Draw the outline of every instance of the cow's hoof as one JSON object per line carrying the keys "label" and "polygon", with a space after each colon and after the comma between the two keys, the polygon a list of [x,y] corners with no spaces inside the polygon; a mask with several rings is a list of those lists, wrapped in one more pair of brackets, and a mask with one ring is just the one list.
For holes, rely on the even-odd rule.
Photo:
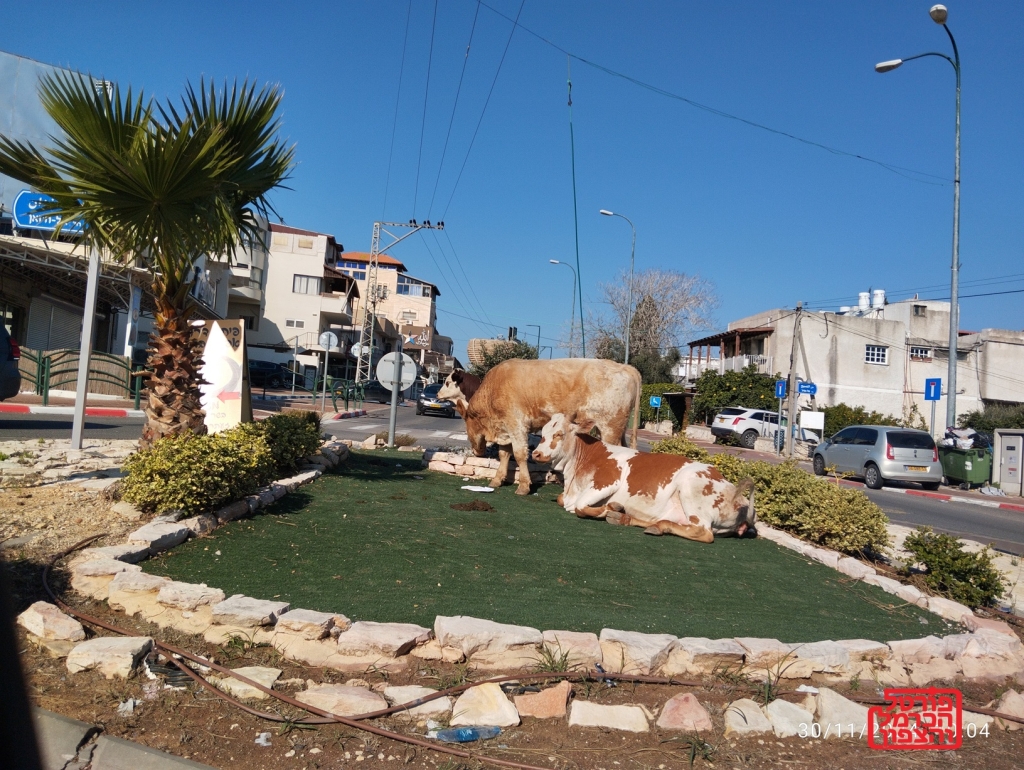
{"label": "cow's hoof", "polygon": [[614,512],[624,513],[625,511],[624,507],[620,504],[616,502],[611,502],[607,504],[607,508]]}
{"label": "cow's hoof", "polygon": [[560,507],[564,507],[564,494],[559,494],[556,500],[557,505]]}
{"label": "cow's hoof", "polygon": [[531,491],[529,486],[525,487],[517,487],[515,494],[521,496],[530,495]]}
{"label": "cow's hoof", "polygon": [[605,519],[607,522],[612,524],[626,526],[630,525],[632,520],[630,516],[621,511],[612,510],[607,512]]}
{"label": "cow's hoof", "polygon": [[651,526],[644,530],[644,534],[659,536],[661,536],[664,534],[659,528],[655,526]]}

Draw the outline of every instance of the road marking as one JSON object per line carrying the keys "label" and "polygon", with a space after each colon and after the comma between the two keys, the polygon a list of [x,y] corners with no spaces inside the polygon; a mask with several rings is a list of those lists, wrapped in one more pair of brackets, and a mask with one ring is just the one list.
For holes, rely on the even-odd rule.
{"label": "road marking", "polygon": [[354,431],[369,432],[375,432],[379,430],[380,426],[376,424],[362,424],[354,425],[350,424],[346,425],[346,429]]}
{"label": "road marking", "polygon": [[453,440],[459,440],[468,441],[468,435],[465,433],[453,433],[448,435],[448,439],[449,438]]}
{"label": "road marking", "polygon": [[440,431],[434,431],[428,436],[434,438],[451,437],[450,431],[438,430]]}

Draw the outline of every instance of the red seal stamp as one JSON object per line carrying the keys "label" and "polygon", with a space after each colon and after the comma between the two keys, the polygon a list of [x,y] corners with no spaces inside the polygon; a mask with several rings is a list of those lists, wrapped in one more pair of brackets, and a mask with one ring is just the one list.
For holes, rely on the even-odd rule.
{"label": "red seal stamp", "polygon": [[873,750],[951,750],[960,748],[963,740],[961,729],[962,721],[962,695],[958,689],[921,688],[917,689],[885,689],[884,696],[888,705],[870,707],[868,715],[868,744]]}

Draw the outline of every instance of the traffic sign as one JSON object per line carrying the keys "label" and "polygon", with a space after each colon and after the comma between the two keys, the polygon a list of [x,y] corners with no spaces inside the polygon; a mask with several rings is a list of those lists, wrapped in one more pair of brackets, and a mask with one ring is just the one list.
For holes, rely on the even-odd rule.
{"label": "traffic sign", "polygon": [[324,331],[319,336],[318,341],[320,346],[327,350],[329,350],[337,347],[339,340],[336,333],[329,331]]}
{"label": "traffic sign", "polygon": [[397,365],[398,357],[401,356],[402,363],[401,368],[401,390],[406,390],[415,382],[417,374],[417,368],[413,359],[406,354],[393,352],[386,355],[381,359],[376,368],[376,376],[381,385],[389,390],[393,390],[393,381]]}
{"label": "traffic sign", "polygon": [[657,409],[661,407],[662,401],[662,397],[659,395],[651,395],[649,402],[651,408]]}
{"label": "traffic sign", "polygon": [[811,382],[798,382],[798,393],[812,396],[816,394],[817,388],[816,384]]}
{"label": "traffic sign", "polygon": [[787,387],[787,380],[778,380],[775,384],[775,397],[781,399],[786,397]]}
{"label": "traffic sign", "polygon": [[929,378],[925,380],[924,397],[925,401],[936,401],[940,400],[941,394],[941,378]]}

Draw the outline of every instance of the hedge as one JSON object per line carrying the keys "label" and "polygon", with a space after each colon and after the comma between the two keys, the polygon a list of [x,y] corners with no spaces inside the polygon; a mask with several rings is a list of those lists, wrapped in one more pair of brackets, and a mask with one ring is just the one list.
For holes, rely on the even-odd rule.
{"label": "hedge", "polygon": [[730,482],[737,483],[747,476],[755,480],[755,510],[758,520],[797,535],[810,542],[846,553],[855,554],[868,550],[880,551],[888,546],[887,518],[880,508],[869,500],[861,491],[840,486],[823,478],[816,477],[802,470],[792,461],[776,465],[762,461],[749,462],[725,453],[713,455],[680,435],[654,444],[651,451],[685,456],[695,461],[714,464]]}
{"label": "hedge", "polygon": [[211,435],[184,434],[160,439],[151,448],[131,455],[123,465],[124,477],[120,489],[121,498],[145,511],[182,511],[187,515],[214,509],[251,494],[293,468],[298,459],[316,452],[320,445],[320,416],[314,412],[296,412],[273,416],[263,421],[242,424],[232,429]]}
{"label": "hedge", "polygon": [[[656,420],[657,410],[650,406],[650,397],[662,395],[667,392],[682,392],[682,386],[672,383],[653,383],[642,385],[640,416],[640,427],[646,422]],[[674,431],[680,429],[680,423],[677,417],[668,406],[667,400],[663,399],[661,411],[661,420],[671,419]]]}

